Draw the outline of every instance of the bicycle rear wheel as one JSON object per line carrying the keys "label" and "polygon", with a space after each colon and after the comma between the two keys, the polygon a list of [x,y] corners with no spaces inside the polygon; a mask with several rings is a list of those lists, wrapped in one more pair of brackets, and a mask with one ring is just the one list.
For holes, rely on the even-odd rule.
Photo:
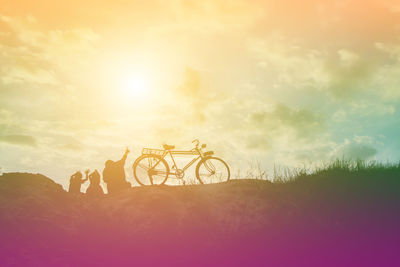
{"label": "bicycle rear wheel", "polygon": [[162,158],[156,155],[152,155],[143,155],[136,159],[133,165],[133,170],[134,176],[137,182],[141,185],[160,185],[165,183],[168,177],[169,171],[169,167],[166,161]]}
{"label": "bicycle rear wheel", "polygon": [[230,179],[230,170],[228,166],[222,159],[215,157],[206,157],[199,162],[196,167],[196,176],[199,181],[203,184],[216,183],[225,182]]}

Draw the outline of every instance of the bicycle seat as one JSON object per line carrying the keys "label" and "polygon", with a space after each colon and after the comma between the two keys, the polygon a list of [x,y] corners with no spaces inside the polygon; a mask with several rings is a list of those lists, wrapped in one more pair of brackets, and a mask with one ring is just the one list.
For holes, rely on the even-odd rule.
{"label": "bicycle seat", "polygon": [[210,156],[214,154],[214,151],[206,151],[208,152],[204,152],[203,154],[205,157]]}
{"label": "bicycle seat", "polygon": [[174,145],[170,145],[164,144],[163,147],[165,150],[170,150],[175,148],[175,146]]}

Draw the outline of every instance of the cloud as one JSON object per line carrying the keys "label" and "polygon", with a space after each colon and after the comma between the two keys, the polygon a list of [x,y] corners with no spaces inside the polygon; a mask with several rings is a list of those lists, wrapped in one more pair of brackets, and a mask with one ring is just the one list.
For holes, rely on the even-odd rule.
{"label": "cloud", "polygon": [[83,145],[81,143],[77,142],[75,143],[71,143],[60,145],[59,148],[64,150],[79,151],[83,149]]}
{"label": "cloud", "polygon": [[[225,131],[221,133],[226,135],[224,142],[232,144],[235,148],[235,153],[241,154],[245,158],[259,158],[265,164],[271,166],[272,163],[286,164],[290,166],[304,160],[319,160],[328,158],[333,146],[328,134],[324,116],[306,107],[302,107],[294,108],[282,103],[272,104],[259,99],[249,106],[246,105],[242,106],[230,102],[228,107],[223,108],[223,112],[220,116],[221,126]],[[236,100],[240,102],[244,100]]]}
{"label": "cloud", "polygon": [[397,43],[385,43],[377,42],[375,44],[375,48],[386,56],[386,60],[384,64],[377,70],[374,76],[374,85],[376,89],[380,94],[386,101],[398,101],[400,98],[400,92],[399,88],[400,80],[400,45]]}
{"label": "cloud", "polygon": [[286,131],[289,129],[294,130],[297,138],[302,139],[312,139],[315,135],[319,134],[323,131],[324,127],[324,122],[321,116],[308,109],[304,108],[296,108],[298,109],[291,108],[284,104],[277,104],[274,110],[270,112],[256,112],[251,115],[251,121],[255,127],[260,127],[269,132],[274,131]]}
{"label": "cloud", "polygon": [[258,60],[258,66],[266,73],[272,73],[271,78],[273,87],[281,90],[283,89],[287,90],[312,88],[319,90],[324,89],[329,81],[330,77],[325,68],[324,52],[314,49],[305,48],[298,40],[288,38],[283,34],[274,34],[265,38],[259,38],[249,39],[247,43],[248,48]]}
{"label": "cloud", "polygon": [[223,94],[218,88],[212,87],[207,84],[206,79],[202,73],[190,67],[186,67],[183,75],[183,79],[182,84],[178,86],[176,90],[177,96],[181,101],[180,105],[185,107],[185,113],[179,115],[186,115],[186,124],[197,123],[203,123],[208,119],[207,114],[209,110],[216,104],[220,104],[220,102],[223,98]]}
{"label": "cloud", "polygon": [[42,84],[49,85],[56,85],[59,83],[54,76],[54,73],[39,68],[33,69],[27,69],[21,66],[14,66],[16,67],[11,67],[6,71],[4,71],[4,76],[0,79],[4,86],[16,84],[35,84],[44,85]]}
{"label": "cloud", "polygon": [[340,98],[347,98],[356,92],[364,89],[365,85],[367,84],[370,77],[371,62],[361,60],[361,56],[352,51],[342,49],[337,51],[337,55],[328,58],[325,63],[326,70],[330,78],[326,88],[331,92],[333,96]]}
{"label": "cloud", "polygon": [[2,63],[0,67],[1,80],[4,85],[22,84],[31,86],[35,84],[42,85],[60,85],[62,82],[67,71],[78,68],[87,62],[87,58],[94,54],[96,42],[100,39],[99,35],[89,28],[83,27],[62,30],[58,29],[41,29],[36,20],[29,16],[21,18],[0,16],[0,48],[2,52],[0,56]]}
{"label": "cloud", "polygon": [[324,92],[336,98],[347,101],[369,90],[374,72],[378,71],[384,59],[376,50],[372,57],[366,52],[356,52],[350,49],[341,48],[337,50],[330,48],[316,49],[299,40],[289,38],[284,34],[273,34],[268,37],[251,39],[248,42],[247,47],[255,56],[258,60],[258,67],[263,70],[265,74],[269,74],[273,88],[277,90],[291,91],[296,90],[303,92],[317,91]]}
{"label": "cloud", "polygon": [[[33,120],[37,120],[41,122],[48,120],[49,124],[56,123],[61,118],[72,120],[86,115],[90,116],[91,112],[82,112],[83,109],[89,110],[94,109],[89,105],[95,105],[96,100],[90,101],[83,106],[81,99],[87,97],[92,86],[97,89],[96,85],[87,86],[87,81],[91,79],[88,70],[93,69],[93,61],[100,35],[94,32],[91,28],[84,25],[69,27],[56,28],[52,25],[43,25],[42,18],[38,19],[31,16],[0,16],[0,107],[11,110],[15,113],[16,120],[13,124],[24,124],[31,125]],[[12,133],[21,131],[9,131]]]}
{"label": "cloud", "polygon": [[337,151],[335,154],[335,156],[340,158],[343,157],[346,159],[359,160],[366,160],[370,159],[376,155],[378,151],[374,146],[374,139],[370,136],[355,136],[352,141],[346,139],[345,142],[337,147]]}
{"label": "cloud", "polygon": [[351,143],[342,148],[341,153],[343,157],[356,160],[366,160],[371,158],[376,155],[378,151],[372,146],[371,145],[363,144],[357,144]]}
{"label": "cloud", "polygon": [[160,23],[156,19],[148,23],[152,24],[150,29],[159,33],[183,31],[189,33],[212,34],[225,33],[233,31],[243,30],[254,26],[260,18],[264,16],[266,12],[257,5],[251,4],[244,0],[230,1],[209,0],[199,1],[190,0],[188,1],[169,1],[159,2],[159,5],[153,5],[154,12],[158,13],[160,17],[165,16],[169,19]]}
{"label": "cloud", "polygon": [[253,133],[246,136],[246,148],[253,150],[269,151],[273,148],[272,144],[271,144],[274,140],[267,135],[268,134],[260,133]]}
{"label": "cloud", "polygon": [[33,147],[37,145],[37,141],[35,137],[28,135],[20,135],[16,134],[14,135],[0,135],[0,142],[2,142],[10,144],[27,146],[31,146]]}
{"label": "cloud", "polygon": [[195,70],[191,68],[187,67],[184,73],[184,77],[182,85],[178,87],[178,90],[182,95],[191,97],[195,99],[197,99],[203,95],[201,91],[201,81],[200,74]]}

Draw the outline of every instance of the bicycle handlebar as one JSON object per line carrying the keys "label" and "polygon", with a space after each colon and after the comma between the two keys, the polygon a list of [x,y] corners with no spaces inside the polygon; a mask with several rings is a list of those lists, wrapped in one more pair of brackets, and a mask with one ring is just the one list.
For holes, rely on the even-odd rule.
{"label": "bicycle handlebar", "polygon": [[193,144],[194,142],[197,149],[200,143],[198,139],[196,139],[192,141]]}

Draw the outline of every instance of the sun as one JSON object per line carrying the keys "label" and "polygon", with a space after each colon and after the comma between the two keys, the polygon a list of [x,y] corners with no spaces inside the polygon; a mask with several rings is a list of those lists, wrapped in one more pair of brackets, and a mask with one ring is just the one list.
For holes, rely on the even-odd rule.
{"label": "sun", "polygon": [[138,97],[145,96],[148,92],[149,91],[151,86],[151,82],[148,76],[143,73],[130,73],[132,74],[128,74],[121,78],[121,89],[122,89],[125,96],[134,97]]}

